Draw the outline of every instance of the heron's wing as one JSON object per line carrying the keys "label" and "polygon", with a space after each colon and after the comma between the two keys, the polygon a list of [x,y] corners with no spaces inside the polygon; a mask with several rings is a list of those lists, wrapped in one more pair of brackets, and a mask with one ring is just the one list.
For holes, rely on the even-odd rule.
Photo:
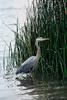
{"label": "heron's wing", "polygon": [[33,63],[31,62],[35,61],[36,56],[35,58],[35,56],[31,56],[31,57],[27,59],[24,63],[21,64],[21,67],[23,65]]}
{"label": "heron's wing", "polygon": [[36,56],[33,56],[29,58],[23,63],[22,63],[20,67],[17,71],[17,73],[21,73],[22,72],[27,73],[32,72],[30,71],[34,68],[32,67],[35,66],[37,62],[36,60]]}

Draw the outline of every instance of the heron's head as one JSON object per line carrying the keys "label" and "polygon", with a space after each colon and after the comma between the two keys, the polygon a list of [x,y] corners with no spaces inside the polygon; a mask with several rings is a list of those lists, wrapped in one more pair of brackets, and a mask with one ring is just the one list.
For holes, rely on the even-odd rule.
{"label": "heron's head", "polygon": [[38,48],[38,42],[44,41],[48,41],[50,39],[48,38],[38,37],[36,40],[35,44]]}

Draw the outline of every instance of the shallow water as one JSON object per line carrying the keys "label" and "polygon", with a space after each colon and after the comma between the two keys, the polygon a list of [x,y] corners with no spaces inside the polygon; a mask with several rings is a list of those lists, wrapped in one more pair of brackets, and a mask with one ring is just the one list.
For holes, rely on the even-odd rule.
{"label": "shallow water", "polygon": [[17,76],[13,73],[11,74],[7,74],[9,73],[4,74],[3,71],[0,73],[0,100],[67,100],[67,88],[66,84],[65,86],[61,84],[60,84],[57,82],[48,82],[48,83],[46,82],[39,84],[34,81],[33,81],[31,77],[27,76],[23,77],[25,76]]}

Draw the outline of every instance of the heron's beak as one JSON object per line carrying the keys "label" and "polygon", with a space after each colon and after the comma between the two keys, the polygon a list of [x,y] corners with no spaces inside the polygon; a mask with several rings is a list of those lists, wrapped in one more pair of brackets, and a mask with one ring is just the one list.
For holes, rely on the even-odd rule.
{"label": "heron's beak", "polygon": [[48,38],[46,38],[40,37],[35,40],[37,41],[39,42],[40,41],[46,41],[50,39]]}
{"label": "heron's beak", "polygon": [[44,41],[49,40],[49,38],[45,38],[43,39]]}
{"label": "heron's beak", "polygon": [[39,41],[48,41],[50,39],[48,38],[43,38]]}

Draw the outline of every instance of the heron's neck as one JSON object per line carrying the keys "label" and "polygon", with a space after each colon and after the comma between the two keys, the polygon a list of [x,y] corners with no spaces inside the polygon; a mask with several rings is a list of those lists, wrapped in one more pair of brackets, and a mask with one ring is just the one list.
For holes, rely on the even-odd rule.
{"label": "heron's neck", "polygon": [[35,42],[37,48],[37,52],[36,56],[39,61],[40,55],[40,48],[37,41],[36,40],[36,44]]}

